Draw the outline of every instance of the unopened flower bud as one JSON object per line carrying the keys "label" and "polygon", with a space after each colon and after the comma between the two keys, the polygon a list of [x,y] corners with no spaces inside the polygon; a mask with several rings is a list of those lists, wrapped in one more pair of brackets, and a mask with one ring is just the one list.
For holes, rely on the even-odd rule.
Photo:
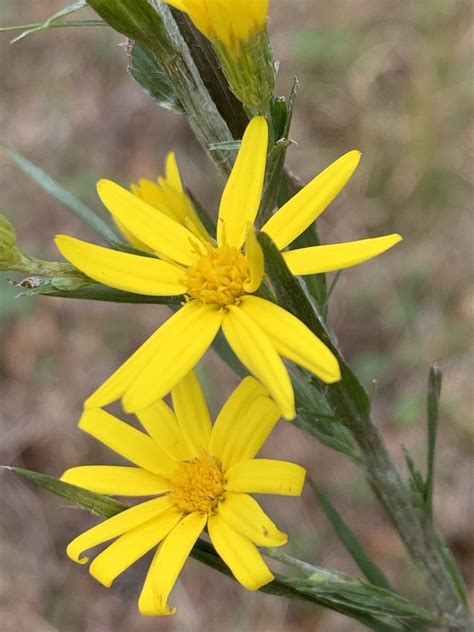
{"label": "unopened flower bud", "polygon": [[14,268],[21,260],[21,254],[16,246],[16,233],[14,227],[4,215],[0,214],[0,270],[4,271]]}

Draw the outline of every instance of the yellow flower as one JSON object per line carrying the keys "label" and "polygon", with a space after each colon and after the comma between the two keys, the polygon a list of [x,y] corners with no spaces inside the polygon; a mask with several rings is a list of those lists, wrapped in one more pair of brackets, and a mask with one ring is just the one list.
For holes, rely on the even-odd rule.
{"label": "yellow flower", "polygon": [[268,9],[268,0],[164,0],[170,5],[186,13],[191,19],[197,28],[210,40],[220,42],[230,49],[235,48],[239,41],[249,40],[257,32],[265,29]]}
{"label": "yellow flower", "polygon": [[[175,219],[161,208],[154,207],[115,183],[103,180],[98,183],[98,193],[103,203],[126,230],[156,254],[156,258],[128,254],[93,245],[68,236],[57,236],[56,242],[61,253],[82,272],[99,282],[122,290],[151,295],[185,295],[187,301],[85,402],[86,408],[102,407],[121,397],[126,412],[136,412],[164,397],[197,363],[211,344],[221,327],[232,349],[248,370],[264,384],[280,407],[284,418],[291,419],[295,414],[293,388],[281,356],[300,365],[327,383],[338,381],[340,377],[338,362],[329,349],[297,318],[279,306],[254,294],[260,287],[264,274],[263,255],[254,233],[253,224],[259,208],[265,171],[268,136],[267,123],[263,117],[255,117],[247,127],[237,159],[223,193],[220,205],[216,241],[200,235],[190,227],[194,220],[188,215]],[[316,219],[346,184],[359,162],[360,152],[351,151],[337,160],[314,179],[272,216],[262,228],[282,251]],[[282,253],[292,273],[298,275],[332,271],[361,263],[388,249],[401,239],[398,234],[371,239],[292,250]]]}
{"label": "yellow flower", "polygon": [[268,37],[266,26],[268,6],[268,0],[164,0],[170,5],[186,13],[195,25],[211,42],[220,60],[222,69],[230,87],[235,95],[244,105],[249,114],[263,114],[269,112],[269,104],[273,94],[275,82],[276,66]]}
{"label": "yellow flower", "polygon": [[[187,228],[200,240],[210,241],[210,237],[202,223],[184,189],[177,164],[174,152],[169,152],[166,158],[165,165],[165,177],[158,177],[156,182],[146,179],[141,179],[138,184],[131,184],[131,190],[137,197]],[[153,250],[126,228],[118,219],[114,218],[117,225],[123,234],[132,245],[146,252],[154,254]]]}
{"label": "yellow flower", "polygon": [[159,545],[148,572],[139,600],[139,609],[143,615],[163,615],[175,612],[168,606],[168,596],[194,544],[205,527],[216,550],[240,583],[251,591],[271,581],[273,577],[256,546],[281,546],[287,542],[287,535],[281,533],[249,493],[265,493],[297,496],[301,494],[305,476],[304,468],[289,462],[254,458],[279,418],[279,410],[264,387],[252,377],[245,378],[225,403],[213,425],[198,381],[191,371],[172,391],[174,413],[162,399],[136,414],[148,434],[132,427],[101,409],[90,409],[83,414],[79,426],[90,434],[137,466],[87,466],[71,468],[64,473],[62,480],[96,492],[120,496],[157,496],[122,512],[79,535],[67,547],[68,557],[84,565],[88,560],[82,552],[114,539],[90,564],[90,574],[109,588],[115,578],[150,550]]}

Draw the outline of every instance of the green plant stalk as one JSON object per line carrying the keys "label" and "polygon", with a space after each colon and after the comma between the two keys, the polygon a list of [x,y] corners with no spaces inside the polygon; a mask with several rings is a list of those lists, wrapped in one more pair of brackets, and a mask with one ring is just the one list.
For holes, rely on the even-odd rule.
{"label": "green plant stalk", "polygon": [[183,107],[194,135],[206,151],[221,173],[225,174],[229,173],[234,161],[235,152],[231,151],[209,151],[209,144],[233,140],[229,127],[219,112],[208,92],[190,52],[168,7],[162,0],[87,0],[88,4],[113,28],[131,39],[142,43],[152,50],[168,76],[169,81]]}
{"label": "green plant stalk", "polygon": [[265,254],[265,266],[279,303],[306,324],[338,357],[341,368],[342,378],[340,382],[326,386],[315,380],[314,384],[324,395],[335,416],[350,430],[360,449],[363,465],[369,482],[377,497],[382,504],[405,545],[409,555],[424,577],[440,614],[451,630],[466,632],[472,629],[469,613],[450,571],[435,543],[432,527],[424,521],[422,511],[413,505],[409,489],[403,481],[371,417],[370,403],[366,393],[344,360],[316,307],[309,301],[298,280],[291,274],[277,248],[266,234],[260,233],[258,238]]}
{"label": "green plant stalk", "polygon": [[377,497],[384,507],[405,545],[413,561],[422,573],[431,591],[432,597],[439,611],[451,629],[461,632],[471,630],[470,618],[462,599],[444,562],[435,545],[433,532],[430,525],[425,527],[421,510],[413,506],[410,493],[391,458],[385,445],[370,415],[361,414],[343,380],[327,388],[327,398],[336,415],[352,433],[360,448],[363,458],[363,465],[369,482]]}
{"label": "green plant stalk", "polygon": [[184,108],[191,128],[197,139],[207,152],[221,173],[227,175],[232,168],[235,156],[233,151],[219,149],[209,152],[209,146],[214,143],[232,141],[233,137],[227,124],[211,98],[185,41],[168,7],[160,0],[151,0],[152,5],[159,15],[167,32],[170,43],[170,48],[152,47],[155,53],[168,74],[170,80]]}
{"label": "green plant stalk", "polygon": [[75,267],[68,263],[48,261],[42,260],[25,254],[24,252],[18,251],[19,257],[15,264],[10,267],[9,269],[29,274],[30,275],[48,277],[58,277],[62,276],[71,277],[81,277],[83,276]]}
{"label": "green plant stalk", "polygon": [[230,90],[218,59],[209,39],[204,36],[194,25],[184,12],[171,8],[171,12],[187,45],[204,83],[214,103],[226,122],[234,138],[238,140],[242,137],[248,123],[248,119],[242,105]]}

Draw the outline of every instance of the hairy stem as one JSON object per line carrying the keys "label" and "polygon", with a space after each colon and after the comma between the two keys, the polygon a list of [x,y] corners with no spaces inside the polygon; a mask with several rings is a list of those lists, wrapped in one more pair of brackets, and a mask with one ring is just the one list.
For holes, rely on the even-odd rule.
{"label": "hairy stem", "polygon": [[235,155],[233,151],[216,149],[210,153],[209,145],[232,141],[233,137],[226,122],[218,110],[210,96],[191,54],[169,9],[161,0],[151,0],[152,5],[160,16],[173,46],[169,51],[159,47],[154,48],[155,53],[167,72],[174,88],[185,110],[190,126],[198,141],[209,154],[221,173],[225,175],[229,173],[232,167]]}
{"label": "hairy stem", "polygon": [[431,591],[439,612],[452,630],[467,631],[472,629],[469,614],[451,576],[435,546],[431,527],[424,524],[422,512],[413,505],[409,491],[402,479],[370,415],[361,414],[343,380],[339,383],[328,387],[327,398],[334,412],[352,433],[360,448],[367,477],[378,499],[383,505],[406,547],[413,561],[422,573]]}

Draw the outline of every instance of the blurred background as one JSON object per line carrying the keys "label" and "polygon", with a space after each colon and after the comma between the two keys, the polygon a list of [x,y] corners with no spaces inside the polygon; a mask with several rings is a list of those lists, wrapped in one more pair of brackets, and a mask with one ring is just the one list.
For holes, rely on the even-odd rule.
{"label": "blurred background", "polygon": [[[288,95],[295,74],[302,83],[295,110],[289,165],[305,181],[348,149],[360,148],[364,158],[351,182],[319,222],[321,240],[328,243],[400,231],[404,242],[374,262],[343,272],[334,292],[330,317],[347,357],[373,395],[376,419],[397,462],[402,463],[400,444],[407,446],[423,470],[425,461],[425,392],[429,364],[439,362],[444,376],[435,501],[436,514],[472,590],[474,579],[472,471],[472,353],[469,348],[474,302],[472,285],[472,227],[469,216],[472,136],[472,88],[473,6],[470,0],[424,0],[396,3],[386,0],[334,0],[327,2],[271,0],[270,31],[276,56],[281,62],[277,91]],[[167,150],[175,148],[187,184],[208,207],[215,209],[223,184],[191,134],[184,119],[157,107],[127,75],[123,39],[106,27],[45,31],[10,46],[11,34],[0,34],[0,141],[10,144],[105,216],[95,192],[95,180],[105,176],[124,183],[160,174]],[[172,596],[179,613],[163,620],[141,618],[135,605],[148,560],[136,564],[108,591],[64,555],[67,542],[96,521],[91,516],[5,472],[0,475],[0,629],[4,632],[242,631],[276,632],[287,630],[327,632],[360,631],[363,627],[335,613],[249,591],[190,559]],[[114,462],[114,455],[75,428],[84,398],[154,330],[168,313],[158,306],[126,306],[46,298],[14,298],[18,291],[8,283],[14,274],[0,275],[0,463],[19,465],[57,476],[70,465]],[[264,455],[300,461],[327,492],[369,551],[404,595],[422,599],[423,584],[357,468],[290,425],[281,421]],[[20,247],[34,255],[58,260],[52,237],[59,232],[97,239],[0,154],[0,210],[16,225]],[[318,564],[357,573],[308,489],[301,499],[265,499],[263,503],[283,531],[290,533],[289,553]],[[0,0],[1,26],[42,21],[64,6],[64,0]],[[202,367],[211,408],[216,412],[236,379],[225,372],[226,392],[210,383],[220,364],[208,353]]]}

